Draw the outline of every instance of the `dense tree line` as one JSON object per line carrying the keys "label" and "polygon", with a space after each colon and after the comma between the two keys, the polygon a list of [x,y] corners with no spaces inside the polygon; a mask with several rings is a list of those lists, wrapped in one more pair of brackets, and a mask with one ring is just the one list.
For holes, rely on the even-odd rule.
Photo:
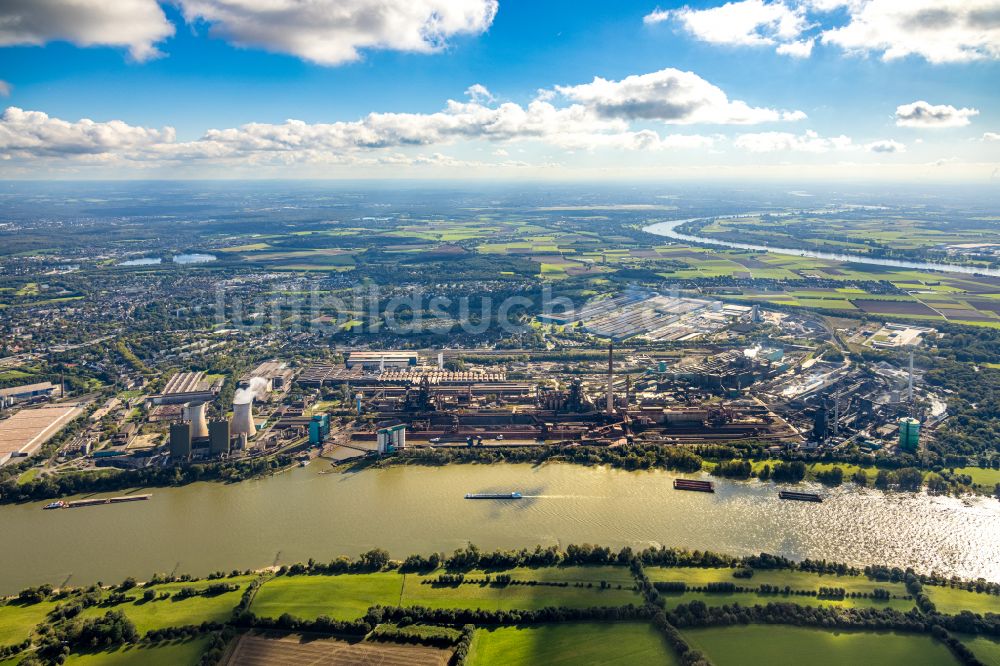
{"label": "dense tree line", "polygon": [[365,617],[366,621],[373,624],[384,622],[398,622],[407,618],[414,622],[442,625],[458,626],[467,624],[486,625],[522,625],[564,622],[594,621],[613,622],[629,620],[643,620],[651,618],[652,610],[647,606],[628,605],[622,606],[601,606],[585,608],[549,607],[533,610],[499,610],[483,609],[429,608],[421,606],[401,607],[373,606]]}
{"label": "dense tree line", "polygon": [[624,448],[611,448],[604,446],[581,445],[577,446],[546,446],[510,448],[484,447],[444,449],[408,449],[382,459],[376,464],[383,465],[413,464],[442,465],[454,463],[479,463],[484,464],[500,462],[517,463],[521,462],[538,463],[553,461],[561,461],[587,465],[607,465],[612,467],[631,470],[640,469],[667,469],[688,472],[700,471],[703,463],[702,458],[688,448],[668,447],[652,444],[637,444]]}
{"label": "dense tree line", "polygon": [[475,625],[467,624],[462,627],[462,634],[455,648],[452,658],[450,662],[450,666],[465,666],[476,628]]}

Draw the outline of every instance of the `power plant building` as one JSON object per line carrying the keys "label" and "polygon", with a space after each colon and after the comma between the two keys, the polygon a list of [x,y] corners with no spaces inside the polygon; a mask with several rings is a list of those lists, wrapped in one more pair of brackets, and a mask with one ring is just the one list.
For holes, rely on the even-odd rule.
{"label": "power plant building", "polygon": [[186,422],[180,423],[171,423],[169,430],[169,450],[171,458],[175,462],[190,460],[192,448],[191,424]]}
{"label": "power plant building", "polygon": [[216,420],[208,423],[209,441],[209,453],[214,456],[230,453],[230,423],[226,420]]}

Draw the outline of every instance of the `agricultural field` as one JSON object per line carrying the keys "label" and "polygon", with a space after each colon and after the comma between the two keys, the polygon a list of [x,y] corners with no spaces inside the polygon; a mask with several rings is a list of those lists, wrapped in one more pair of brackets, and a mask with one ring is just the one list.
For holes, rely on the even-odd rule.
{"label": "agricultural field", "polygon": [[71,666],[193,666],[199,662],[208,642],[207,638],[182,641],[172,641],[149,645],[127,645],[114,650],[80,654],[71,654],[64,663]]}
{"label": "agricultural field", "polygon": [[403,645],[370,641],[351,641],[329,638],[308,638],[297,635],[279,635],[247,634],[239,637],[228,663],[243,666],[267,666],[271,664],[280,664],[290,666],[355,666],[359,664],[380,664],[386,666],[447,666],[452,650],[416,645]]}
{"label": "agricultural field", "polygon": [[482,629],[475,634],[467,663],[471,666],[488,666],[494,664],[509,666],[596,664],[639,666],[647,664],[673,664],[677,663],[663,637],[651,625],[644,623],[576,623],[552,625]]}
{"label": "agricultural field", "polygon": [[888,632],[836,632],[789,626],[735,626],[722,628],[704,628],[683,630],[683,634],[694,648],[702,651],[717,666],[742,666],[746,664],[768,664],[772,666],[797,666],[805,663],[811,666],[839,666],[843,664],[863,664],[873,666],[894,666],[901,663],[910,666],[942,666],[958,663],[946,647],[928,636],[899,634]]}

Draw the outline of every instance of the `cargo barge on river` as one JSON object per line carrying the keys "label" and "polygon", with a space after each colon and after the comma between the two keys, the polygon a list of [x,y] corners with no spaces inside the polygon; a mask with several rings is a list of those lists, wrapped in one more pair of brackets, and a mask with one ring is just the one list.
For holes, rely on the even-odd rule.
{"label": "cargo barge on river", "polygon": [[714,483],[709,481],[705,481],[685,479],[674,479],[673,484],[674,489],[700,492],[713,493],[715,492]]}
{"label": "cargo barge on river", "polygon": [[152,494],[141,494],[104,498],[90,498],[78,500],[66,501],[59,500],[46,505],[42,508],[48,510],[63,508],[76,508],[80,507],[122,503],[127,502],[147,500],[151,498]]}
{"label": "cargo barge on river", "polygon": [[779,499],[811,502],[820,503],[824,500],[820,495],[813,493],[808,493],[802,492],[781,490],[779,493]]}
{"label": "cargo barge on river", "polygon": [[488,493],[478,494],[470,493],[465,495],[465,499],[521,499],[523,495],[519,492],[512,492],[510,493]]}

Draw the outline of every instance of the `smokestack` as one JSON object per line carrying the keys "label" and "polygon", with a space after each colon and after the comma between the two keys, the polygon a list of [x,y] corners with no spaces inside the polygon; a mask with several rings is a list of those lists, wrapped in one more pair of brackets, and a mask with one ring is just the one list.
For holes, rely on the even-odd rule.
{"label": "smokestack", "polygon": [[251,396],[250,401],[242,402],[234,402],[233,407],[233,418],[231,424],[231,433],[250,436],[256,432],[256,426],[253,420],[252,413],[252,406],[253,400]]}
{"label": "smokestack", "polygon": [[613,341],[609,341],[608,362],[608,374],[607,385],[606,410],[609,415],[613,414],[614,410],[613,379]]}
{"label": "smokestack", "polygon": [[914,355],[911,349],[909,356],[908,388],[908,400],[911,404],[913,401],[913,365]]}
{"label": "smokestack", "polygon": [[439,371],[444,369],[444,360],[443,351],[439,351],[438,356],[438,367]]}
{"label": "smokestack", "polygon": [[183,419],[191,423],[191,434],[192,438],[204,438],[209,436],[209,432],[205,412],[206,406],[204,402],[193,402],[191,403],[186,403],[183,408]]}

